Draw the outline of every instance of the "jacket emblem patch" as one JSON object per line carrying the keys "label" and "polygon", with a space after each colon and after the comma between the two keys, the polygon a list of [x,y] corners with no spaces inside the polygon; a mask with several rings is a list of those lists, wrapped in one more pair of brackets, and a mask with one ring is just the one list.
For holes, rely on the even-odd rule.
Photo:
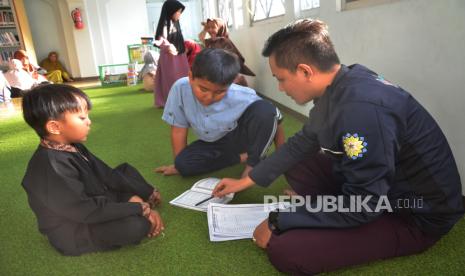
{"label": "jacket emblem patch", "polygon": [[348,133],[342,137],[343,142],[344,150],[346,154],[350,159],[355,160],[364,156],[364,155],[367,151],[367,143],[365,140],[365,138],[360,136],[356,133],[352,134]]}

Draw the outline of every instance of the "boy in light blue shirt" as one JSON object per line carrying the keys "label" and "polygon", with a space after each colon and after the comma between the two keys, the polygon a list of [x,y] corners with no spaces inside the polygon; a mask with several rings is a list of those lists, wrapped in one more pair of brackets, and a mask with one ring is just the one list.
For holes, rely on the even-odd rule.
{"label": "boy in light blue shirt", "polygon": [[[174,160],[174,165],[162,166],[155,170],[165,175],[180,174],[185,176],[202,174],[227,167],[242,162],[248,162],[242,175],[247,175],[250,170],[264,158],[269,147],[274,139],[277,146],[284,142],[284,135],[282,129],[278,124],[281,117],[279,110],[269,102],[260,98],[253,89],[237,85],[232,83],[240,70],[240,65],[235,55],[222,49],[205,49],[197,55],[188,77],[179,79],[172,87],[161,119],[171,125],[171,137]],[[187,145],[188,128],[192,128],[199,140]]]}

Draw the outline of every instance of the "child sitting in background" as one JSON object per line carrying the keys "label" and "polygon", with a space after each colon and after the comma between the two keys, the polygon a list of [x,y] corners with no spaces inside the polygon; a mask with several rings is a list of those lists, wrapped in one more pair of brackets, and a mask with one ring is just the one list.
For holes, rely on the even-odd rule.
{"label": "child sitting in background", "polygon": [[39,85],[25,95],[22,103],[24,119],[34,129],[41,139],[40,144],[29,162],[22,184],[28,196],[29,204],[37,218],[39,231],[47,237],[52,246],[64,255],[78,255],[89,252],[113,249],[130,244],[137,244],[146,236],[157,236],[164,228],[160,215],[150,208],[160,203],[161,197],[159,192],[146,182],[136,169],[128,164],[123,164],[114,169],[111,168],[95,156],[82,144],[87,138],[91,122],[87,114],[91,108],[91,103],[87,95],[80,90],[71,86],[59,84]]}
{"label": "child sitting in background", "polygon": [[223,19],[219,18],[208,18],[205,22],[201,22],[202,27],[203,25],[203,30],[199,33],[198,37],[201,43],[205,46],[206,46],[206,40],[221,37],[229,38],[229,34],[227,24]]}
{"label": "child sitting in background", "polygon": [[138,75],[143,81],[143,86],[145,91],[153,91],[154,87],[154,82],[158,64],[159,54],[158,52],[152,50],[148,50],[144,55],[143,57],[144,61],[144,65]]}
{"label": "child sitting in background", "polygon": [[11,101],[11,87],[8,82],[5,78],[3,72],[0,71],[0,103],[6,103]]}
{"label": "child sitting in background", "polygon": [[44,74],[47,74],[46,70],[32,63],[27,52],[24,50],[18,50],[14,52],[13,58],[21,61],[23,69],[29,74],[36,80],[40,83],[48,81]]}
{"label": "child sitting in background", "polygon": [[15,98],[17,97],[21,97],[27,92],[24,92],[28,90],[39,83],[38,81],[34,79],[31,75],[24,70],[21,61],[17,59],[13,59],[9,61],[9,70],[5,73],[5,77],[11,87],[11,97]]}
{"label": "child sitting in background", "polygon": [[247,80],[244,75],[252,76],[254,77],[255,75],[253,71],[245,65],[245,59],[230,39],[225,37],[215,37],[217,38],[212,38],[205,41],[205,48],[214,48],[223,49],[236,54],[239,60],[240,64],[240,70],[238,75],[234,81],[234,83],[240,85],[244,86],[248,86]]}
{"label": "child sitting in background", "polygon": [[[160,167],[154,170],[165,175],[180,174],[184,176],[195,175],[215,171],[242,162],[248,162],[242,174],[247,175],[250,170],[264,158],[270,145],[277,136],[275,143],[277,147],[284,142],[284,134],[282,128],[277,127],[282,115],[278,109],[269,102],[260,98],[253,89],[232,83],[240,71],[240,62],[235,54],[221,49],[204,49],[196,57],[188,77],[179,79],[172,87],[164,111],[162,119],[171,125],[171,137],[174,159],[174,165]],[[192,129],[199,139],[187,146],[188,128]]]}

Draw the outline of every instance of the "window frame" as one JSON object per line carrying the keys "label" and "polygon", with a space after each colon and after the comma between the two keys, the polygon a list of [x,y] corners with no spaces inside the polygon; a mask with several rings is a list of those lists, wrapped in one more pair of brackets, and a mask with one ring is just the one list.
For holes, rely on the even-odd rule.
{"label": "window frame", "polygon": [[[314,7],[313,2],[315,0],[310,0],[312,3],[311,7],[309,8],[302,8],[302,1],[305,1],[303,0],[299,0],[295,1],[298,2],[298,8],[300,12],[305,12],[316,9],[319,9],[321,5],[321,1],[319,0],[318,2],[318,6],[316,7]],[[307,1],[308,1],[308,0],[304,0]]]}
{"label": "window frame", "polygon": [[273,16],[266,17],[262,19],[254,20],[255,13],[253,12],[252,5],[254,1],[260,1],[258,0],[247,0],[247,7],[249,15],[250,25],[251,26],[256,23],[266,22],[269,23],[280,21],[286,16],[286,8],[285,1],[281,0],[270,0],[273,1],[280,1],[283,7],[283,14],[281,14]]}
{"label": "window frame", "polygon": [[363,8],[385,4],[389,4],[401,1],[403,0],[339,0],[336,2],[337,4],[336,10],[340,12]]}

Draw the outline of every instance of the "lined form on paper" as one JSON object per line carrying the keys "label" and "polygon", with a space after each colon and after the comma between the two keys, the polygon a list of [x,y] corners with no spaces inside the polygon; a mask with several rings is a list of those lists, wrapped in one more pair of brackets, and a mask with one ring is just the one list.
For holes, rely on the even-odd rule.
{"label": "lined form on paper", "polygon": [[255,228],[268,217],[269,212],[278,208],[285,208],[284,204],[280,203],[268,204],[240,204],[230,205],[215,203],[210,203],[208,206],[207,215],[210,238],[211,241],[222,241],[252,238]]}
{"label": "lined form on paper", "polygon": [[234,193],[229,194],[222,198],[213,198],[197,206],[194,206],[198,203],[210,197],[214,188],[219,183],[220,179],[216,178],[206,178],[198,181],[188,190],[183,193],[168,203],[173,205],[194,210],[206,212],[208,204],[212,202],[215,203],[221,203],[225,204],[232,200]]}

